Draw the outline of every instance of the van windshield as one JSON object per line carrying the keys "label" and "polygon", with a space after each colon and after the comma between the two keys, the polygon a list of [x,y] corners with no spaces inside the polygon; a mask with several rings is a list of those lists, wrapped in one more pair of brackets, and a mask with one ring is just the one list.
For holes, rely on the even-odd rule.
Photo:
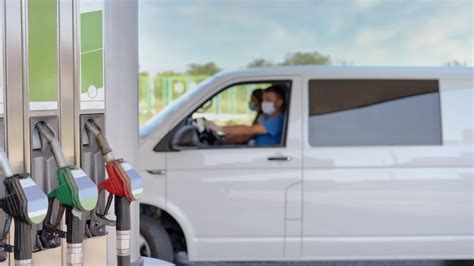
{"label": "van windshield", "polygon": [[181,108],[187,104],[189,100],[199,93],[204,87],[211,82],[212,78],[208,79],[197,85],[195,89],[190,90],[185,93],[180,97],[168,105],[162,110],[157,114],[149,120],[140,128],[139,132],[139,136],[141,139],[145,138],[159,127],[160,127],[167,117],[168,117],[177,110]]}

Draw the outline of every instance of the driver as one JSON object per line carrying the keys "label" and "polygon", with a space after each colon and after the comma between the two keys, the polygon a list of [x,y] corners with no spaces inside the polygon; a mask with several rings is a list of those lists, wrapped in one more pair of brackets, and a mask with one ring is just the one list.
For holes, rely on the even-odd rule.
{"label": "driver", "polygon": [[229,144],[242,143],[244,139],[247,141],[255,137],[255,145],[275,145],[280,144],[285,119],[284,115],[285,107],[285,91],[281,86],[273,85],[264,90],[261,107],[262,112],[266,115],[264,119],[250,126],[240,125],[220,127],[211,121],[205,121],[205,125],[206,129],[216,132],[220,131],[225,133],[226,135],[224,142]]}

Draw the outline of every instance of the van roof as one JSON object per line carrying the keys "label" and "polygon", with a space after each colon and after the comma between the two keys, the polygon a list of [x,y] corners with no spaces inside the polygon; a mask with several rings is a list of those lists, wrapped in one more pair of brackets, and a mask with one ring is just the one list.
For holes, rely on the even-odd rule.
{"label": "van roof", "polygon": [[443,78],[466,79],[473,79],[474,71],[474,67],[391,67],[339,66],[275,66],[273,67],[262,67],[244,68],[233,70],[223,71],[214,76],[217,78],[227,78],[243,76],[272,75],[270,76],[285,75],[295,75],[304,76],[344,78],[357,77],[380,77],[393,78],[402,77],[407,78],[411,77],[416,78]]}

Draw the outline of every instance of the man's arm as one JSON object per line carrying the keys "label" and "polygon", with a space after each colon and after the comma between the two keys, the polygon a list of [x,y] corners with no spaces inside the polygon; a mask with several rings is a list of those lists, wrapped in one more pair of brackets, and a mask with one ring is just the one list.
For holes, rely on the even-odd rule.
{"label": "man's arm", "polygon": [[222,131],[227,134],[232,135],[240,135],[253,136],[267,133],[267,130],[263,125],[259,124],[254,124],[256,125],[248,126],[227,126],[222,128]]}
{"label": "man's arm", "polygon": [[259,124],[254,124],[256,125],[248,126],[230,126],[224,127],[223,126],[222,131],[227,134],[227,135],[224,140],[225,143],[232,144],[241,144],[246,143],[257,135],[262,134],[266,134],[267,130],[263,126]]}
{"label": "man's arm", "polygon": [[246,143],[257,135],[264,134],[268,132],[265,127],[259,124],[255,124],[251,126],[242,126],[244,125],[232,126],[220,127],[211,121],[205,121],[205,125],[206,129],[211,130],[216,132],[221,131],[225,133],[226,135],[223,141],[228,144],[241,144]]}
{"label": "man's arm", "polygon": [[224,139],[224,143],[229,144],[247,144],[253,137],[254,139],[254,135],[226,135]]}

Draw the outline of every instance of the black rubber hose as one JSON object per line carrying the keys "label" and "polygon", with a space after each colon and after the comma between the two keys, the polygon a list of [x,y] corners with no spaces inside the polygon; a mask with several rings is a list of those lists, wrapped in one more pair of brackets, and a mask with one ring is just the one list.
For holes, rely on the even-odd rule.
{"label": "black rubber hose", "polygon": [[130,266],[130,231],[131,227],[130,208],[130,202],[126,198],[115,196],[115,212],[116,218],[117,244],[117,262],[119,266]]}
{"label": "black rubber hose", "polygon": [[32,236],[31,238],[32,225],[16,220],[14,224],[15,224],[14,240],[15,241],[14,250],[14,260],[25,260],[32,259]]}
{"label": "black rubber hose", "polygon": [[117,259],[117,265],[120,266],[130,266],[131,264],[130,259],[131,261],[131,259],[130,255],[123,256],[119,256],[118,254]]}
{"label": "black rubber hose", "polygon": [[130,203],[127,199],[123,197],[115,196],[115,204],[116,226],[117,230],[124,231],[129,230],[131,229],[130,210]]}
{"label": "black rubber hose", "polygon": [[73,214],[73,208],[69,207],[68,206],[66,212],[66,217],[67,235],[66,237],[67,243],[76,244],[82,243],[83,241],[84,236],[85,232],[85,219],[82,219]]}

